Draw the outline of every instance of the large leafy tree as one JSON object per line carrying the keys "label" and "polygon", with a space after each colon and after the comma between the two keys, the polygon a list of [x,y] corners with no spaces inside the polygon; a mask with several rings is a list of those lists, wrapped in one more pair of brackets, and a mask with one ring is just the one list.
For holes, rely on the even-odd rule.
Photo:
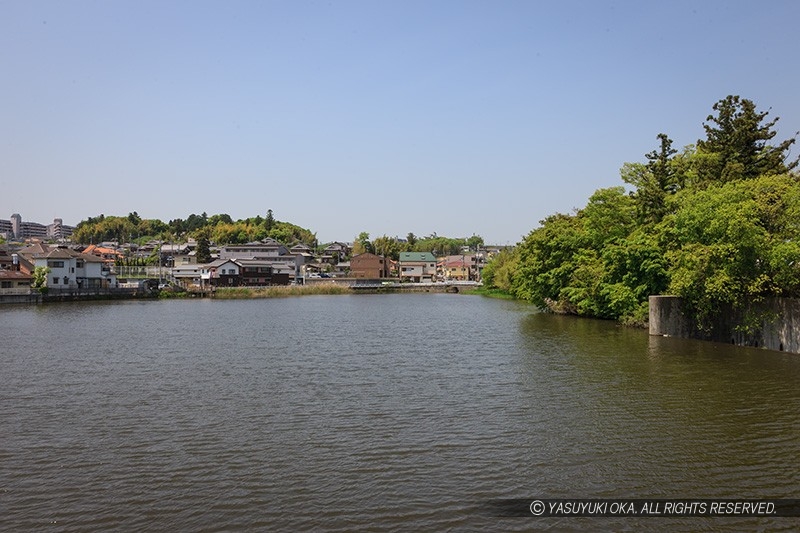
{"label": "large leafy tree", "polygon": [[397,260],[399,257],[400,249],[400,245],[396,239],[385,235],[376,238],[372,242],[372,246],[375,254]]}
{"label": "large leafy tree", "polygon": [[374,248],[369,236],[369,232],[361,232],[354,241],[352,253],[356,255],[364,253],[374,253]]}
{"label": "large leafy tree", "polygon": [[765,175],[751,180],[740,180],[700,191],[690,191],[683,198],[675,214],[670,216],[665,230],[670,242],[666,258],[671,265],[669,292],[683,297],[702,329],[709,329],[715,316],[731,310],[746,313],[753,304],[772,296],[800,296],[800,229],[796,221],[800,211],[800,184],[789,175]]}
{"label": "large leafy tree", "polygon": [[708,328],[721,313],[739,313],[747,324],[757,325],[751,305],[771,296],[800,296],[800,181],[792,171],[799,163],[787,156],[795,138],[773,144],[777,119],[767,120],[768,112],[759,112],[751,100],[730,96],[716,103],[704,126],[708,137],[678,154],[666,134],[658,134],[659,147],[646,155],[646,163],[625,163],[621,178],[636,189],[628,196],[622,188],[600,189],[593,194],[586,207],[571,215],[554,215],[544,220],[516,248],[511,257],[498,257],[486,269],[485,282],[552,310],[640,323],[647,320],[647,296],[667,292],[683,297],[699,327]]}

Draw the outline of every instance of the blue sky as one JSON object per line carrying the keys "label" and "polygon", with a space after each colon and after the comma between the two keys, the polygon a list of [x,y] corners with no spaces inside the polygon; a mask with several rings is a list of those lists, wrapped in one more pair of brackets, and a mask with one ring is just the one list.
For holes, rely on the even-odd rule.
{"label": "blue sky", "polygon": [[656,134],[666,132],[679,148],[704,136],[702,126],[715,101],[736,93],[780,117],[777,140],[793,136],[800,126],[797,24],[800,2],[415,1],[38,1],[0,0],[0,219],[19,212],[25,220],[49,223],[56,216],[73,225],[89,216],[138,214],[145,218],[185,218],[192,213],[229,213],[235,220],[274,211],[276,217],[315,230],[320,241],[352,240],[357,234],[483,236],[489,243],[514,244],[550,214],[582,207],[595,189],[620,185],[619,168],[657,147]]}

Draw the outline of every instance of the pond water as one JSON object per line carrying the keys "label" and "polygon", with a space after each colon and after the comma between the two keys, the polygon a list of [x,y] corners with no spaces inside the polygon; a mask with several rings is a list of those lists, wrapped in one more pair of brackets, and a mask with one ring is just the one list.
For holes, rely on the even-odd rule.
{"label": "pond water", "polygon": [[249,300],[138,301],[1,307],[0,316],[0,529],[17,531],[244,530],[295,531],[457,531],[592,530],[797,530],[799,518],[502,518],[486,512],[485,502],[501,498],[794,498],[800,491],[800,356],[697,341],[655,337],[613,323],[544,314],[523,303],[451,294],[388,294]]}

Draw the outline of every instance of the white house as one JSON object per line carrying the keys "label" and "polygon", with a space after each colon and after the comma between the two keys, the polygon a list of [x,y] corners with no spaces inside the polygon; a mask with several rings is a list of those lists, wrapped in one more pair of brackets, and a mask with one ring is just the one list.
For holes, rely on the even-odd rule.
{"label": "white house", "polygon": [[117,286],[116,277],[103,259],[94,255],[80,253],[66,247],[52,247],[41,244],[36,244],[23,249],[18,252],[36,267],[47,267],[50,271],[47,278],[47,287],[51,289],[70,290],[93,290],[113,288]]}
{"label": "white house", "polygon": [[432,281],[436,274],[436,258],[429,252],[402,252],[399,257],[400,275],[401,281],[427,282]]}

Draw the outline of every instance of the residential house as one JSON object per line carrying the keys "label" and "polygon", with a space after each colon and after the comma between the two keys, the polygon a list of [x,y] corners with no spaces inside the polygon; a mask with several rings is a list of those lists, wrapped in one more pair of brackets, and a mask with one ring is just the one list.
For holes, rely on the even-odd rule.
{"label": "residential house", "polygon": [[349,261],[341,261],[336,264],[330,274],[335,277],[344,277],[348,276],[350,272],[351,264]]}
{"label": "residential house", "polygon": [[250,286],[288,285],[292,279],[296,277],[296,269],[294,265],[282,264],[266,260],[258,259],[239,259],[235,262],[241,266],[241,286]]}
{"label": "residential house", "polygon": [[125,255],[115,249],[92,244],[84,249],[82,253],[87,254],[94,255],[101,258],[108,265],[113,266],[117,259],[122,259]]}
{"label": "residential house", "polygon": [[344,259],[351,254],[351,248],[347,243],[339,242],[332,242],[324,248],[321,258],[320,257],[321,262],[335,265],[341,261],[346,260]]}
{"label": "residential house", "polygon": [[206,266],[208,265],[200,265],[196,264],[177,265],[171,268],[170,270],[172,278],[180,285],[186,288],[188,288],[193,285],[201,286],[201,280],[203,279],[203,275],[208,273]]}
{"label": "residential house", "polygon": [[[278,258],[289,254],[287,247],[276,240],[271,238],[266,239],[245,244],[232,244],[221,246],[219,257],[221,259],[249,259]],[[288,258],[276,259],[279,261],[284,261]]]}
{"label": "residential house", "polygon": [[350,263],[350,276],[356,278],[365,278],[376,279],[389,277],[389,262],[386,257],[377,255],[372,253],[366,252],[367,253],[358,254],[352,257]]}
{"label": "residential house", "polygon": [[160,248],[160,256],[166,258],[166,263],[173,266],[188,265],[193,265],[197,264],[196,257],[194,253],[193,243],[181,243],[179,244],[163,244]]}
{"label": "residential house", "polygon": [[470,272],[473,264],[472,257],[464,255],[458,256],[448,256],[441,262],[442,270],[442,275],[445,280],[466,281],[470,279]]}
{"label": "residential house", "polygon": [[401,252],[399,260],[399,273],[401,281],[426,282],[432,281],[436,275],[436,258],[429,252]]}
{"label": "residential house", "polygon": [[302,261],[301,265],[310,263],[314,260],[314,256],[310,247],[302,243],[298,243],[289,250],[289,255],[296,257],[300,257]]}
{"label": "residential house", "polygon": [[9,294],[28,294],[30,291],[33,279],[33,275],[21,271],[6,269],[0,269],[0,295]]}
{"label": "residential house", "polygon": [[13,261],[13,256],[6,247],[0,247],[0,269],[12,269]]}
{"label": "residential house", "polygon": [[34,266],[32,263],[18,253],[12,253],[6,248],[0,246],[0,269],[19,271],[29,274],[33,274]]}
{"label": "residential house", "polygon": [[229,259],[219,259],[205,266],[210,274],[209,278],[212,286],[219,287],[233,287],[240,286],[242,281],[242,267],[237,261]]}
{"label": "residential house", "polygon": [[53,247],[42,244],[35,244],[22,249],[18,254],[37,267],[46,267],[50,269],[47,280],[47,288],[52,289],[76,291],[84,290],[88,291],[112,288],[117,286],[117,281],[115,275],[102,259],[94,255],[84,254],[65,247]]}

